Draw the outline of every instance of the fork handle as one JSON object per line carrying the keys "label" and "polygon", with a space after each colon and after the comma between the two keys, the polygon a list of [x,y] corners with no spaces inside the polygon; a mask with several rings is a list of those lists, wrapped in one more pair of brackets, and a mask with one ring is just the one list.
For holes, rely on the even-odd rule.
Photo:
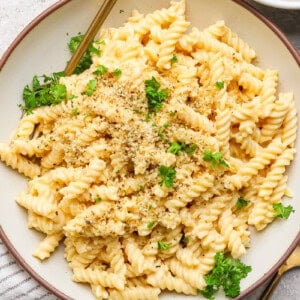
{"label": "fork handle", "polygon": [[264,291],[260,299],[261,300],[268,300],[278,284],[281,278],[282,274],[280,274],[277,272],[276,274],[271,280],[269,284],[265,290]]}
{"label": "fork handle", "polygon": [[103,23],[112,9],[117,0],[104,0],[100,8],[84,36],[83,39],[69,61],[64,71],[66,76],[70,76],[72,74],[81,58],[88,47],[90,43],[94,38]]}

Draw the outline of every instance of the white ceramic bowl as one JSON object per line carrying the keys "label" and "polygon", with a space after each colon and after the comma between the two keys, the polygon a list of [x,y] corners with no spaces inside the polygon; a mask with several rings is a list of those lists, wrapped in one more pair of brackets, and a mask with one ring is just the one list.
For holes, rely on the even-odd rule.
{"label": "white ceramic bowl", "polygon": [[255,1],[265,5],[274,7],[278,8],[289,9],[300,9],[300,0],[253,0]]}
{"label": "white ceramic bowl", "polygon": [[[21,100],[22,88],[30,81],[34,74],[44,74],[63,69],[69,57],[67,46],[68,39],[80,31],[84,32],[99,6],[99,0],[62,0],[34,20],[17,38],[1,59],[0,88],[1,109],[0,114],[0,141],[7,141],[11,133],[15,128],[21,113],[17,105]],[[299,55],[279,30],[242,1],[216,0],[187,0],[187,14],[193,25],[202,28],[221,19],[225,20],[226,24],[257,50],[260,66],[279,70],[280,78],[280,91],[294,91],[296,99],[300,100],[300,88]],[[27,271],[42,284],[62,299],[92,299],[91,292],[87,286],[74,283],[70,280],[72,275],[63,257],[63,248],[59,249],[50,259],[42,264],[31,256],[32,251],[39,242],[41,237],[37,232],[27,229],[26,222],[26,212],[16,204],[14,200],[16,196],[26,185],[26,180],[15,172],[0,164],[0,206],[1,237],[14,256]],[[242,282],[240,299],[261,284],[289,255],[300,239],[299,231],[300,209],[300,202],[295,199],[293,203],[296,212],[286,221],[276,221],[264,231],[253,235],[252,246],[243,260],[247,264],[252,266],[253,270],[246,279]],[[120,26],[134,7],[143,12],[151,11],[168,5],[168,0],[154,1],[119,0],[103,26]],[[300,193],[298,179],[300,175],[300,160],[297,156],[289,172],[289,185],[296,196]],[[161,299],[187,299],[183,295],[173,296],[165,294]],[[300,139],[298,135],[297,144],[297,149],[300,149]],[[124,13],[118,13],[122,9]],[[298,110],[300,105],[297,101]]]}

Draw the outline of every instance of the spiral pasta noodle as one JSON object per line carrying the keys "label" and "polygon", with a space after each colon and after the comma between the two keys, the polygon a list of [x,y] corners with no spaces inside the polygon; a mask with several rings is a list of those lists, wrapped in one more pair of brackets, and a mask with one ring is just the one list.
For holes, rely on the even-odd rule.
{"label": "spiral pasta noodle", "polygon": [[[275,219],[273,204],[283,203],[288,178],[285,171],[294,159],[297,128],[296,103],[292,92],[277,93],[278,74],[276,70],[263,69],[253,63],[257,53],[221,20],[201,30],[194,27],[188,32],[189,23],[185,17],[185,1],[171,1],[170,6],[145,15],[135,10],[123,26],[102,30],[94,47],[101,51],[101,55],[93,54],[90,68],[79,74],[60,78],[60,83],[66,86],[68,99],[56,105],[40,107],[23,116],[8,143],[0,143],[0,159],[7,165],[30,178],[27,189],[17,197],[16,202],[28,211],[28,226],[47,235],[32,254],[40,260],[46,260],[64,239],[66,261],[73,272],[73,281],[89,283],[96,299],[158,299],[161,292],[170,291],[191,295],[206,287],[205,277],[214,267],[217,252],[227,253],[234,258],[242,258],[251,244],[251,227],[261,231]],[[86,93],[91,81],[95,84],[94,90]],[[245,207],[237,206],[242,198]],[[98,75],[99,68],[105,70],[104,74]]]}

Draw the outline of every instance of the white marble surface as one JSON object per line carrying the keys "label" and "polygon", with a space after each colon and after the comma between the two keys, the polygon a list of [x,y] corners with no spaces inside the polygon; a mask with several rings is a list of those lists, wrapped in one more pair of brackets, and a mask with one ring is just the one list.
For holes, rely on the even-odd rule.
{"label": "white marble surface", "polygon": [[[45,9],[56,2],[56,0],[0,0],[0,57],[16,36],[31,20]],[[23,289],[14,288],[15,293],[3,293],[16,283],[13,279],[9,280],[5,279],[4,272],[0,272],[0,299],[3,300],[23,299],[27,300],[38,299],[45,299],[52,300],[57,299],[36,283],[24,272],[19,270],[14,260],[7,252],[4,245],[0,241],[0,265],[9,267],[19,274],[19,281],[27,283],[27,292],[25,295]],[[271,8],[255,3],[250,0],[246,0],[260,10],[266,16],[278,25],[287,35],[297,49],[300,50],[300,10],[296,11],[287,11]],[[296,269],[286,274],[271,298],[273,300],[296,300],[300,299],[300,270]],[[265,286],[262,286],[246,299],[253,300],[259,299],[261,293]]]}

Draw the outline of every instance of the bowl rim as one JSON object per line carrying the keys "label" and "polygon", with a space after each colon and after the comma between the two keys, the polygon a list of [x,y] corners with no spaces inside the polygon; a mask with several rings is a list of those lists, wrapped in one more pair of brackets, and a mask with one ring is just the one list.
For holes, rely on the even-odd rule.
{"label": "bowl rim", "polygon": [[[0,238],[11,254],[16,260],[18,264],[34,278],[38,283],[58,297],[63,300],[73,300],[71,298],[56,288],[30,267],[16,249],[8,237],[0,223]],[[63,6],[72,1],[70,0],[59,0],[45,10],[31,21],[17,36],[9,46],[0,59],[0,72],[14,50],[27,35],[30,32],[41,22],[47,17]],[[299,66],[300,66],[300,54],[284,34],[277,26],[264,16],[255,8],[248,3],[241,0],[234,0],[232,1],[241,6],[257,17],[259,19],[274,32],[287,48]],[[300,242],[300,229],[297,236],[282,256],[262,277],[251,285],[238,296],[234,300],[241,300],[252,292],[274,274],[277,270],[286,260]]]}
{"label": "bowl rim", "polygon": [[259,3],[264,5],[273,7],[277,8],[286,9],[300,9],[300,3],[298,0],[288,1],[289,2],[282,0],[275,0],[277,1],[271,0],[253,0]]}

